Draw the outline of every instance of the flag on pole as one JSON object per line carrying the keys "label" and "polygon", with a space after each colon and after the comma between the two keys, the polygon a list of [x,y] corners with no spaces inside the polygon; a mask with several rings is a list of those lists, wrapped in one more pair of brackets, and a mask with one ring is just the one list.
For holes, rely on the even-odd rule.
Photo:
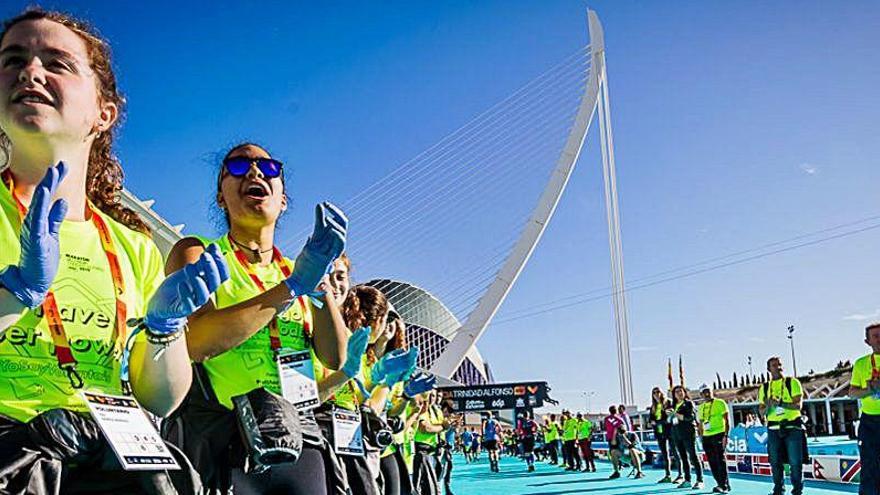
{"label": "flag on pole", "polygon": [[680,384],[683,388],[685,385],[684,372],[683,370],[682,357],[683,356],[679,355],[679,374]]}
{"label": "flag on pole", "polygon": [[673,370],[671,360],[671,358],[668,358],[668,379],[670,394],[673,387],[674,387],[673,376]]}

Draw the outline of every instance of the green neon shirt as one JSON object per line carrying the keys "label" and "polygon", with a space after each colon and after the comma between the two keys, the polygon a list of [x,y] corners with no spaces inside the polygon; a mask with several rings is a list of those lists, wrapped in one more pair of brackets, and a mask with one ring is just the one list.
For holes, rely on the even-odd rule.
{"label": "green neon shirt", "polygon": [[414,441],[417,443],[428,444],[426,445],[436,446],[438,442],[438,434],[425,431],[421,428],[422,422],[434,425],[441,425],[444,419],[442,411],[435,405],[431,405],[425,413],[420,414],[416,424]]}
{"label": "green neon shirt", "polygon": [[[238,346],[210,359],[205,360],[203,364],[219,402],[229,409],[233,407],[231,398],[261,387],[280,395],[281,389],[276,360],[270,345],[269,330],[267,325]],[[262,291],[256,286],[245,269],[236,258],[227,237],[222,237],[214,241],[220,247],[229,268],[230,278],[213,294],[215,305],[219,310],[260,295]],[[313,310],[309,298],[303,298],[302,303],[298,301],[277,318],[282,350],[311,351],[313,365],[318,362],[311,345],[311,340],[305,331],[306,325],[311,326],[311,314]],[[266,266],[252,265],[254,271],[267,289],[271,288],[283,282],[284,276],[277,264],[273,263]]]}
{"label": "green neon shirt", "polygon": [[559,437],[559,427],[557,423],[553,422],[548,425],[545,425],[545,442],[551,442],[557,440]]}
{"label": "green neon shirt", "polygon": [[[876,354],[868,354],[855,361],[852,372],[851,385],[863,388],[869,388],[869,382],[875,374],[880,377],[880,355]],[[859,399],[860,408],[863,413],[869,415],[880,415],[880,398],[872,394]],[[874,361],[872,364],[872,356]]]}
{"label": "green neon shirt", "polygon": [[724,417],[728,412],[728,407],[726,402],[722,399],[714,398],[711,402],[707,402],[700,405],[698,409],[698,420],[703,428],[703,436],[708,437],[724,433],[725,429],[725,424]]}
{"label": "green neon shirt", "polygon": [[568,441],[577,439],[578,423],[577,418],[570,418],[564,421],[563,428],[563,440]]}
{"label": "green neon shirt", "polygon": [[[63,221],[60,230],[60,259],[58,271],[51,287],[55,296],[73,356],[78,362],[76,369],[86,384],[83,389],[73,389],[64,371],[59,368],[54,352],[55,347],[41,307],[22,312],[21,317],[0,335],[0,414],[25,422],[45,411],[58,408],[84,412],[89,411],[79,392],[85,390],[118,395],[122,394],[120,374],[121,352],[114,350],[113,336],[116,312],[114,288],[108,262],[96,228],[91,221]],[[95,209],[108,226],[126,287],[122,298],[126,305],[128,318],[144,317],[149,299],[164,279],[164,265],[160,251],[148,236],[130,229]],[[0,267],[17,264],[20,256],[20,217],[9,191],[0,181]]]}
{"label": "green neon shirt", "polygon": [[579,423],[578,439],[586,439],[590,438],[593,429],[593,425],[591,421],[587,419],[582,419]]}
{"label": "green neon shirt", "polygon": [[[791,382],[791,393],[785,383],[787,378],[783,377],[759,387],[758,398],[758,402],[762,404],[766,402],[764,390],[767,387],[769,397],[781,402],[792,402],[794,398],[802,396],[802,386],[798,379],[794,377],[788,378]],[[767,420],[772,422],[789,421],[795,420],[801,416],[801,412],[797,410],[777,407],[767,409],[766,414]]]}

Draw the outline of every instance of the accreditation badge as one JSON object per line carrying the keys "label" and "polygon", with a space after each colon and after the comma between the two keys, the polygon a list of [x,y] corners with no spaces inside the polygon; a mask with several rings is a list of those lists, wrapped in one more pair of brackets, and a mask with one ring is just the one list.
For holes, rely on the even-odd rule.
{"label": "accreditation badge", "polygon": [[313,409],[320,404],[318,389],[311,354],[309,350],[297,351],[289,351],[281,350],[277,358],[279,379],[281,384],[282,396],[299,410],[304,411]]}
{"label": "accreditation badge", "polygon": [[123,396],[117,396],[91,392],[81,392],[91,413],[124,469],[133,471],[152,470],[180,470],[179,465],[164,442],[153,424],[134,398]]}
{"label": "accreditation badge", "polygon": [[332,412],[333,437],[334,449],[337,454],[341,455],[362,456],[365,454],[361,416],[360,411],[351,411],[339,408],[334,408]]}

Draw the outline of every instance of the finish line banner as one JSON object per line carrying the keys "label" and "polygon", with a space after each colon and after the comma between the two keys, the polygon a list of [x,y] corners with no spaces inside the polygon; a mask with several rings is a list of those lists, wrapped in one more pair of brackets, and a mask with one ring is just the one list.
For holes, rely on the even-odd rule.
{"label": "finish line banner", "polygon": [[484,411],[523,408],[535,408],[543,406],[543,402],[547,399],[548,387],[546,382],[526,382],[522,383],[514,383],[437,388],[443,399],[443,404],[447,406],[454,412]]}

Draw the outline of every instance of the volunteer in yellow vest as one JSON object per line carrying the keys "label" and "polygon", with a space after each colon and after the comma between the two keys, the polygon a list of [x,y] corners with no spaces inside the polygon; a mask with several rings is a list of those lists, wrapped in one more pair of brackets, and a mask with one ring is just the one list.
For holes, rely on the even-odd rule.
{"label": "volunteer in yellow vest", "polygon": [[[801,495],[803,491],[803,480],[802,467],[806,450],[806,438],[801,417],[802,397],[802,387],[797,377],[784,377],[781,357],[775,356],[768,358],[767,368],[771,376],[771,381],[760,386],[758,395],[759,413],[765,417],[768,428],[768,449],[774,485],[773,495],[782,495],[784,491],[784,464],[789,464],[793,495]],[[784,452],[788,455],[783,458]]]}
{"label": "volunteer in yellow vest", "polygon": [[113,137],[124,103],[116,84],[107,43],[83,22],[63,14],[33,9],[5,22],[0,38],[0,296],[0,491],[7,494],[89,492],[99,479],[105,492],[142,494],[141,481],[164,484],[163,493],[198,490],[197,480],[175,477],[176,488],[158,478],[169,478],[167,470],[138,474],[122,470],[88,410],[82,392],[122,395],[130,392],[145,409],[163,417],[183,400],[191,379],[185,340],[180,338],[189,315],[205,302],[228,274],[216,250],[205,254],[166,279],[162,271],[162,259],[143,220],[120,203],[123,171],[113,152]]}
{"label": "volunteer in yellow vest", "polygon": [[556,420],[555,414],[551,414],[549,417],[545,417],[545,423],[543,427],[545,442],[545,449],[550,459],[550,464],[555,465],[558,463],[558,454],[559,426]]}
{"label": "volunteer in yellow vest", "polygon": [[564,454],[567,453],[566,460],[566,471],[580,470],[581,466],[581,459],[576,444],[577,440],[578,420],[568,411],[563,411],[563,448]]}
{"label": "volunteer in yellow vest", "polygon": [[[370,391],[371,396],[366,402],[375,413],[390,424],[394,422],[402,426],[411,412],[415,397],[434,388],[437,379],[432,375],[420,373],[405,382],[398,382],[390,387],[386,384],[376,384]],[[405,428],[401,428],[393,437],[393,443],[383,450],[380,455],[379,468],[382,474],[380,488],[385,495],[411,494],[412,488],[405,451],[406,435]],[[373,354],[372,360],[396,350],[407,348],[406,337],[406,325],[396,312],[390,309],[386,329],[368,351]]]}
{"label": "volunteer in yellow vest", "polygon": [[595,472],[596,470],[594,459],[594,454],[591,443],[591,437],[593,429],[593,424],[585,414],[578,413],[577,416],[578,423],[577,444],[584,462],[584,472]]}
{"label": "volunteer in yellow vest", "polygon": [[[316,371],[319,390],[323,404],[318,411],[318,420],[328,438],[334,439],[332,413],[335,408],[366,413],[361,407],[370,397],[371,391],[376,387],[391,387],[407,378],[414,371],[418,352],[417,348],[397,349],[383,355],[379,354],[376,348],[386,331],[388,315],[388,299],[377,289],[363,284],[350,289],[342,308],[343,319],[348,328],[366,328],[371,329],[367,336],[367,345],[359,362],[335,371],[317,362]],[[372,465],[365,455],[339,455],[344,465],[350,487],[353,493],[367,495],[378,493],[379,487],[376,481],[379,465]],[[367,449],[375,449],[376,445],[368,444]]]}
{"label": "volunteer in yellow vest", "polygon": [[417,414],[418,418],[415,427],[415,454],[413,468],[413,479],[414,493],[421,495],[440,495],[440,488],[434,454],[437,448],[440,433],[449,427],[449,422],[445,419],[442,410],[435,405],[437,392],[433,390],[419,396],[417,403],[419,407]]}
{"label": "volunteer in yellow vest", "polygon": [[[309,297],[344,248],[348,219],[335,207],[327,202],[316,206],[314,231],[294,262],[284,256],[275,244],[276,222],[287,206],[283,164],[258,145],[245,143],[232,148],[224,158],[217,176],[217,203],[224,213],[229,232],[212,241],[191,236],[178,242],[169,255],[166,270],[171,271],[201,255],[209,245],[219,247],[230,269],[231,279],[220,288],[213,302],[191,317],[187,339],[198,377],[184,405],[165,426],[165,438],[182,444],[209,490],[226,493],[230,488],[237,493],[265,493],[278,490],[294,494],[345,493],[344,479],[310,409],[318,404],[314,372],[319,363],[337,369],[347,358],[348,332],[332,297]],[[297,461],[265,466],[247,456],[249,451],[238,432],[238,419],[250,411],[241,404],[233,406],[236,399],[275,401],[282,408],[297,407],[303,435],[302,450]],[[279,367],[284,365],[289,386],[282,386]],[[276,398],[283,394],[287,402]]]}
{"label": "volunteer in yellow vest", "polygon": [[703,449],[707,457],[713,477],[717,485],[712,493],[726,493],[730,491],[729,481],[725,454],[727,439],[730,430],[729,421],[728,405],[724,400],[714,397],[712,389],[708,385],[704,385],[699,388],[702,401],[698,408],[697,419],[697,428],[702,439]]}
{"label": "volunteer in yellow vest", "polygon": [[849,396],[858,398],[861,413],[858,431],[859,449],[861,462],[860,493],[868,495],[880,495],[880,323],[873,323],[865,328],[865,343],[871,347],[871,353],[856,360],[853,369],[849,392]]}

